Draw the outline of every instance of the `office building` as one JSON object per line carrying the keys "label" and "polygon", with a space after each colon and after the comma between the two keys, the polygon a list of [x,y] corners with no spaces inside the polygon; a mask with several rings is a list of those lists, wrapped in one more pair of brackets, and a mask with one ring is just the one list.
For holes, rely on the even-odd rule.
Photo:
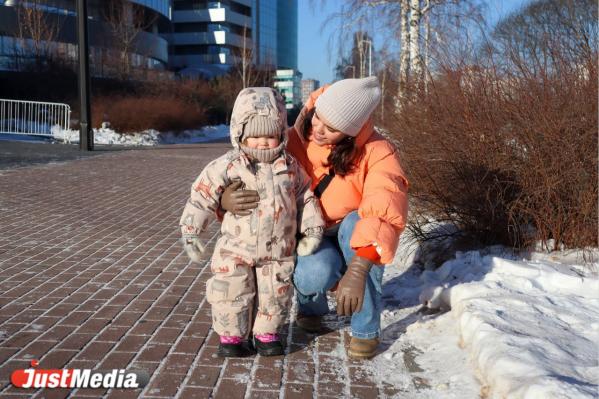
{"label": "office building", "polygon": [[[98,0],[88,0],[88,27],[91,62],[96,74],[100,73],[99,68],[115,66],[115,59],[120,59],[125,44],[128,64],[134,67],[164,69],[168,68],[168,41],[162,36],[171,30],[171,0],[126,0],[122,1]],[[0,69],[17,69],[18,63],[27,63],[28,59],[39,57],[40,48],[49,55],[56,55],[68,60],[77,61],[76,0],[0,0]],[[26,15],[36,15],[28,21]],[[37,32],[38,37],[28,32]]]}
{"label": "office building", "polygon": [[198,74],[210,77],[227,72],[231,66],[239,63],[243,57],[260,68],[272,70],[281,69],[297,69],[297,0],[233,0],[213,1],[191,0],[173,0],[173,32],[169,37],[171,48],[170,65],[183,74]]}
{"label": "office building", "polygon": [[302,75],[299,71],[292,69],[277,69],[274,80],[274,87],[284,96],[287,109],[291,109],[301,104],[301,81]]}

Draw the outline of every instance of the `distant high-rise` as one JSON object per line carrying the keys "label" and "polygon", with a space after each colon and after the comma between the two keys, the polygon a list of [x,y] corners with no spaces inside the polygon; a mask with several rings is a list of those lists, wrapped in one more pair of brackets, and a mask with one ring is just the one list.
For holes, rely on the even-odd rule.
{"label": "distant high-rise", "polygon": [[280,93],[284,96],[287,109],[291,109],[301,104],[301,83],[302,73],[294,69],[277,69],[274,79],[274,87],[278,89]]}
{"label": "distant high-rise", "polygon": [[298,7],[297,0],[278,0],[277,39],[277,67],[280,69],[290,69],[297,70],[298,64]]}
{"label": "distant high-rise", "polygon": [[309,97],[311,93],[320,87],[320,83],[318,80],[312,79],[306,79],[301,81],[301,99],[303,104],[305,104]]}

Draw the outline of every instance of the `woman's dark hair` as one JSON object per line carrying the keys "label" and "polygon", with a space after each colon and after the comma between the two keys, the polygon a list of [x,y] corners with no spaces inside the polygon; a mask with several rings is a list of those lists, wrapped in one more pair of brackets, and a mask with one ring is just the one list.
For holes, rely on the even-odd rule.
{"label": "woman's dark hair", "polygon": [[[347,136],[334,146],[327,159],[327,165],[331,165],[336,175],[344,176],[354,171],[357,165],[353,162],[361,155],[361,150],[355,146],[355,137]],[[302,131],[302,136],[307,140],[310,134],[312,126],[311,120],[315,112],[315,107],[312,110],[308,111],[303,122]]]}

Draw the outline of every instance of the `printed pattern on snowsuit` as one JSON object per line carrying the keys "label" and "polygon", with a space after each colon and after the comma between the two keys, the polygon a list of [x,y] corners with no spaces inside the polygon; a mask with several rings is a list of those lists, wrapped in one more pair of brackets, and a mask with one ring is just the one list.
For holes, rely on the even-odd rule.
{"label": "printed pattern on snowsuit", "polygon": [[[281,261],[266,261],[258,263],[248,262],[226,248],[227,243],[223,241],[218,243],[214,253],[211,266],[214,276],[208,280],[206,297],[212,308],[213,328],[221,336],[239,336],[247,338],[250,332],[254,334],[273,333],[282,325],[288,312],[292,294],[291,278],[294,267],[293,260]],[[258,310],[253,313],[256,305]]]}

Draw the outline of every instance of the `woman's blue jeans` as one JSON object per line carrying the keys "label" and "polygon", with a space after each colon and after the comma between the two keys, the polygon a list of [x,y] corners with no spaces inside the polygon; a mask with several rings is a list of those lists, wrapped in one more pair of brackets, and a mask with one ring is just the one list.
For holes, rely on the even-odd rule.
{"label": "woman's blue jeans", "polygon": [[[294,284],[296,288],[299,309],[299,313],[306,315],[323,315],[329,312],[326,294],[327,290],[331,289],[347,270],[347,265],[356,252],[350,246],[350,240],[356,224],[359,219],[358,213],[355,211],[348,214],[341,223],[336,236],[325,236],[322,243],[316,252],[307,256],[298,256],[294,274]],[[351,316],[351,328],[352,336],[360,338],[374,338],[380,336],[380,316],[382,308],[382,280],[384,268],[373,264],[366,283],[363,304],[361,311]]]}

